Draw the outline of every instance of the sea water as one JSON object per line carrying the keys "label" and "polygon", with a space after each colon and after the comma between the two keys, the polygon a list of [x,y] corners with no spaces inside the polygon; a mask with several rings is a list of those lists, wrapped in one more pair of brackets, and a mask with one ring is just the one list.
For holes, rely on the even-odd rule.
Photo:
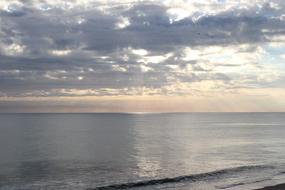
{"label": "sea water", "polygon": [[34,190],[43,189],[47,190],[120,189],[173,189],[216,190],[220,189],[237,190],[253,189],[285,182],[285,113],[152,113],[136,114],[103,113],[99,114],[0,114],[0,190]]}

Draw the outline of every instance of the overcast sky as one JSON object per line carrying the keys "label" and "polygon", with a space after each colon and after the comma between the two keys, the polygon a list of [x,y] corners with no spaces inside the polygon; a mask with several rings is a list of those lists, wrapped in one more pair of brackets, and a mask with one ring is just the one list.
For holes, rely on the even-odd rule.
{"label": "overcast sky", "polygon": [[98,111],[109,112],[204,111],[285,111],[285,0],[141,0],[71,0],[67,1],[57,0],[0,0],[0,112],[81,112]]}

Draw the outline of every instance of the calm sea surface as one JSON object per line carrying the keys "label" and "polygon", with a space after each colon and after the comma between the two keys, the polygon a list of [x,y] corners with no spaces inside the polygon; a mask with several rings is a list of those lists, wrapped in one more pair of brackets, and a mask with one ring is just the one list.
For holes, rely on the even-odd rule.
{"label": "calm sea surface", "polygon": [[176,189],[215,190],[219,189],[240,190],[250,189],[285,182],[285,113],[179,113],[157,114],[113,114],[0,114],[0,190],[12,190],[16,189],[27,190],[45,189],[43,190],[123,189]]}

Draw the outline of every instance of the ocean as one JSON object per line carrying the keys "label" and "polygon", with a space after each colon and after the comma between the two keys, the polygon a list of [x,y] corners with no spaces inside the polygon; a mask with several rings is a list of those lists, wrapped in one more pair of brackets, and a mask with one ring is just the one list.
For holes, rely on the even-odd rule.
{"label": "ocean", "polygon": [[104,113],[82,114],[0,114],[0,190],[36,190],[40,189],[49,190],[79,190],[92,189],[96,190],[135,189],[147,190],[151,189],[212,190],[240,190],[253,189],[285,182],[285,113],[142,113],[138,114]]}

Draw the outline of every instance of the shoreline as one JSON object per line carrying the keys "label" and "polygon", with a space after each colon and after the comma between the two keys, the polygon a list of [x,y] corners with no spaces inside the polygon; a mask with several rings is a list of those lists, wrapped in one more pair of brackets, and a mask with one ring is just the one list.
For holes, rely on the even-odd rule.
{"label": "shoreline", "polygon": [[281,184],[275,185],[274,186],[270,186],[258,189],[254,189],[257,190],[285,190],[285,183]]}

